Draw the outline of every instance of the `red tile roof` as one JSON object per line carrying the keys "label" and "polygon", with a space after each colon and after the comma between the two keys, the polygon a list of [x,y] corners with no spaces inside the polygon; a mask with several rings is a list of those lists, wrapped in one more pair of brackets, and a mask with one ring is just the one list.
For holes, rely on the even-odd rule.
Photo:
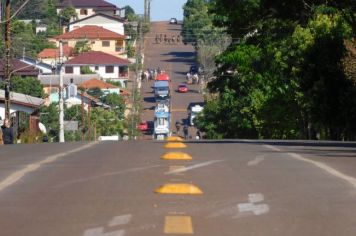
{"label": "red tile roof", "polygon": [[[13,75],[24,76],[33,76],[37,77],[39,73],[39,69],[31,65],[25,63],[17,59],[11,59],[10,63],[11,67],[11,69],[10,69],[13,73]],[[0,60],[0,76],[4,76],[4,74],[5,60]]]}
{"label": "red tile roof", "polygon": [[102,27],[90,25],[85,25],[87,26],[84,26],[74,30],[55,37],[55,39],[59,40],[78,39],[123,39],[127,38],[125,36],[106,29]]}
{"label": "red tile roof", "polygon": [[69,6],[78,7],[76,8],[83,7],[89,7],[103,9],[111,9],[116,10],[117,8],[115,5],[102,0],[64,0],[57,4],[58,9],[59,8],[64,8]]}
{"label": "red tile roof", "polygon": [[66,65],[128,65],[132,63],[128,60],[111,55],[103,52],[97,51],[91,51],[89,52],[83,53],[78,56],[71,59],[65,62]]}
{"label": "red tile roof", "polygon": [[[40,58],[59,58],[59,48],[51,49],[50,47],[49,49],[45,49],[38,54],[37,57]],[[64,45],[63,48],[63,54],[66,58],[67,57],[71,56],[73,52],[73,48],[68,46],[69,45]]]}
{"label": "red tile roof", "polygon": [[104,89],[118,88],[118,87],[109,83],[104,82],[104,81],[93,78],[94,79],[91,79],[82,83],[82,84],[78,86],[81,87],[85,89],[97,88]]}

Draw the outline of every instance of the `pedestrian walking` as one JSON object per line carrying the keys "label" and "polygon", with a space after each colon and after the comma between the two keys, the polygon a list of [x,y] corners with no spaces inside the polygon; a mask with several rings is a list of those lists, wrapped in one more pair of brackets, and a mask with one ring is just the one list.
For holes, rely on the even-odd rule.
{"label": "pedestrian walking", "polygon": [[1,127],[0,130],[0,145],[1,145],[5,144],[3,142],[3,135]]}
{"label": "pedestrian walking", "polygon": [[177,135],[179,135],[180,127],[180,122],[176,121],[175,125],[176,129]]}
{"label": "pedestrian walking", "polygon": [[196,135],[196,139],[199,140],[201,139],[201,134],[199,130],[197,130]]}
{"label": "pedestrian walking", "polygon": [[174,45],[175,40],[175,36],[173,34],[172,38],[172,42]]}
{"label": "pedestrian walking", "polygon": [[9,119],[7,118],[6,118],[2,127],[1,126],[2,131],[2,135],[3,143],[6,144],[13,144],[14,142],[13,132],[13,128],[11,127],[11,123]]}
{"label": "pedestrian walking", "polygon": [[188,124],[184,124],[183,130],[184,134],[184,137],[187,141],[189,133],[189,129]]}
{"label": "pedestrian walking", "polygon": [[180,35],[177,35],[177,43],[180,43]]}

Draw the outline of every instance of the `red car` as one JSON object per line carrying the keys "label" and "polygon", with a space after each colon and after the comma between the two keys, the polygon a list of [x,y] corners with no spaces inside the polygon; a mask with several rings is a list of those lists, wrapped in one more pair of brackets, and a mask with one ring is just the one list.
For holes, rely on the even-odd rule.
{"label": "red car", "polygon": [[148,124],[145,120],[144,122],[142,122],[138,125],[138,129],[141,131],[147,131],[148,129]]}
{"label": "red car", "polygon": [[188,92],[188,88],[186,84],[180,84],[178,87],[178,92],[183,93],[184,93]]}

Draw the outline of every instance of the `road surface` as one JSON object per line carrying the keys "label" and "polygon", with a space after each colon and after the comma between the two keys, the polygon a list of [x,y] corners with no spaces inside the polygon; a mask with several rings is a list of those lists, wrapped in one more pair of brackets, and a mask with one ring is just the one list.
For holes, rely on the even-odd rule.
{"label": "road surface", "polygon": [[[182,123],[185,122],[188,116],[187,109],[190,104],[200,103],[204,101],[203,96],[199,91],[199,85],[188,85],[189,91],[190,92],[182,94],[177,92],[178,85],[186,82],[186,74],[189,70],[191,65],[195,64],[195,53],[194,48],[190,45],[184,45],[182,42],[178,43],[157,43],[155,39],[157,35],[165,35],[170,38],[174,36],[177,38],[181,31],[181,25],[168,24],[168,22],[154,22],[151,26],[151,31],[145,37],[144,51],[145,55],[145,68],[153,69],[160,68],[165,71],[171,77],[171,99],[172,103],[171,107],[172,127],[172,132],[176,132],[174,125],[177,120]],[[143,82],[141,91],[143,112],[142,111],[141,119],[145,121],[154,121],[154,107],[156,105],[152,88],[153,84],[153,80],[148,82]],[[195,131],[192,127],[189,133],[190,136],[195,137]],[[151,135],[146,135],[146,138],[151,138]],[[180,136],[183,135],[181,130]]]}
{"label": "road surface", "polygon": [[[5,146],[0,148],[0,217],[1,235],[6,236],[101,236],[142,235],[147,236],[188,234],[207,236],[226,235],[283,236],[287,235],[354,236],[356,232],[356,148],[354,143],[345,148],[333,143],[281,142],[262,143],[244,140],[224,140],[220,141],[206,141],[186,143],[186,149],[167,149],[164,142],[146,141],[59,144]],[[187,194],[162,194],[154,192],[161,186],[168,183],[175,184],[193,184],[204,193],[195,195]],[[173,151],[179,151],[190,155],[193,160],[163,160],[160,156]]]}

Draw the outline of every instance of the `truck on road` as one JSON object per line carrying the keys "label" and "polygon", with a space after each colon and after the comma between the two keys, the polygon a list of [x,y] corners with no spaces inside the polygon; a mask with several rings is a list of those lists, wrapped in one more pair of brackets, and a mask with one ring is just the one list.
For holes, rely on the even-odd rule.
{"label": "truck on road", "polygon": [[170,97],[170,89],[169,82],[167,81],[156,81],[154,84],[154,91],[155,101],[158,103],[163,101],[169,101]]}
{"label": "truck on road", "polygon": [[154,131],[153,136],[154,134],[154,139],[160,140],[164,140],[165,138],[170,136],[170,125],[171,121],[170,118],[170,114],[169,112],[161,111],[157,111],[159,112],[155,112],[154,125]]}

